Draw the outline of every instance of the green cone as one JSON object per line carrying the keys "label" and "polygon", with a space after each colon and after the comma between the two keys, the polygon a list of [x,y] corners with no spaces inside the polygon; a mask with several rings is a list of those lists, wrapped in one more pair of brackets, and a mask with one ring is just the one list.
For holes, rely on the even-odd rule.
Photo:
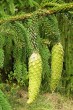
{"label": "green cone", "polygon": [[53,93],[58,85],[59,81],[61,77],[62,70],[63,66],[63,54],[64,56],[63,48],[60,42],[56,44],[55,44],[52,49],[52,55],[51,68],[51,79],[50,88]]}
{"label": "green cone", "polygon": [[29,98],[27,102],[29,104],[33,102],[34,102],[34,101],[36,98],[39,92],[39,90],[41,82],[42,68],[42,64],[41,55],[40,57],[39,53],[35,52],[33,52],[29,59],[29,82],[28,95]]}

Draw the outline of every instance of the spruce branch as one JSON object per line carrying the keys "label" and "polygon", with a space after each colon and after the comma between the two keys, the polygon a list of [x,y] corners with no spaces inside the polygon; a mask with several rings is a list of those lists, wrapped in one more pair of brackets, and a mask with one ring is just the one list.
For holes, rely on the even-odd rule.
{"label": "spruce branch", "polygon": [[[57,7],[55,7],[48,9],[38,9],[38,10],[31,13],[24,14],[12,16],[9,16],[2,19],[1,17],[0,21],[0,25],[1,24],[5,22],[13,21],[26,19],[31,17],[33,14],[37,14],[39,16],[43,16],[52,14],[60,12],[71,11],[69,10],[73,9],[73,1],[72,3],[68,3],[62,4],[58,5],[60,4],[56,5],[56,2],[55,5]],[[54,2],[53,5],[54,7]],[[49,5],[50,5],[50,4],[49,3]]]}

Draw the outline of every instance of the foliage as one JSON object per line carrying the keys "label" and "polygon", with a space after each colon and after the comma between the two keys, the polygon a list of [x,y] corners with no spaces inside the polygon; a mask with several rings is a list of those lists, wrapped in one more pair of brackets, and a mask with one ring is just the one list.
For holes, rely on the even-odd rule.
{"label": "foliage", "polygon": [[[73,93],[73,88],[72,90],[73,86],[73,82],[72,84],[73,80],[72,73],[73,72],[72,67],[73,69],[73,59],[72,61],[73,57],[73,50],[72,52],[73,45],[73,41],[72,43],[73,36],[72,38],[73,34],[73,31],[72,33],[73,25],[72,27],[73,22],[73,18],[72,14],[64,14],[60,15],[61,17],[61,22],[59,23],[60,27],[59,25],[62,38],[61,41],[63,45],[65,53],[64,56],[64,65],[62,77],[62,82],[64,90],[67,94],[69,97],[70,93]],[[64,25],[61,25],[62,24]]]}
{"label": "foliage", "polygon": [[8,110],[12,110],[10,105],[5,96],[3,92],[0,90],[0,110],[6,110],[7,109]]}
{"label": "foliage", "polygon": [[[28,61],[33,51],[37,51],[40,55],[42,59],[43,64],[42,65],[43,70],[42,73],[42,78],[41,89],[44,91],[50,91],[51,69],[52,71],[51,64],[52,56],[51,58],[52,53],[52,49],[55,44],[62,41],[63,47],[64,47],[65,55],[63,68],[63,72],[62,74],[60,87],[57,86],[57,90],[60,90],[61,93],[61,88],[63,87],[65,88],[65,92],[70,94],[73,90],[73,78],[72,80],[73,73],[72,67],[73,69],[73,61],[72,63],[73,56],[72,58],[73,54],[72,49],[73,49],[72,40],[73,42],[72,37],[68,37],[71,36],[72,36],[72,31],[73,17],[72,10],[67,12],[63,14],[61,14],[62,12],[61,11],[62,5],[64,2],[64,0],[63,1],[59,0],[24,0],[26,1],[20,0],[10,0],[12,1],[6,0],[1,0],[0,3],[1,7],[0,8],[0,17],[2,21],[0,25],[0,68],[2,79],[2,81],[9,81],[9,83],[13,83],[14,82],[18,84],[19,85],[28,87],[29,80],[28,82],[29,76],[29,65]],[[20,19],[20,15],[26,15],[27,12],[27,17],[23,20]],[[60,10],[60,11],[61,13],[58,13],[58,17],[57,14],[52,14],[52,10],[55,12]],[[61,21],[61,26],[59,25],[58,27],[58,23],[61,19],[59,20],[59,16],[60,18],[61,16],[63,21]],[[66,9],[66,5],[65,3],[65,8],[63,4],[64,13]],[[68,28],[66,27],[70,27],[70,29]],[[66,40],[67,38],[67,42],[66,44]],[[21,17],[24,18],[24,16]],[[66,38],[65,38],[64,36],[66,36]],[[63,38],[63,36],[64,37],[64,41]],[[47,13],[46,11],[47,8]],[[39,11],[42,10],[44,11]],[[49,12],[48,10],[49,8]],[[4,24],[3,22],[4,20]],[[63,23],[63,27],[62,25]],[[65,23],[65,27],[64,25]],[[67,86],[67,90],[66,88]]]}

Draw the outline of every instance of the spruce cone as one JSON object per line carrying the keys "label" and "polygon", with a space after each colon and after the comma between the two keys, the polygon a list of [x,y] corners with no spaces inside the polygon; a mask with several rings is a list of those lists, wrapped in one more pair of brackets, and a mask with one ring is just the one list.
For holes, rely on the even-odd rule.
{"label": "spruce cone", "polygon": [[60,42],[56,44],[55,44],[52,49],[52,56],[51,69],[51,81],[50,88],[53,93],[58,85],[59,81],[61,77],[62,70],[63,66],[63,54],[64,56],[63,48]]}
{"label": "spruce cone", "polygon": [[39,92],[39,90],[41,82],[42,66],[42,62],[41,57],[39,54],[40,53],[34,52],[33,53],[30,57],[29,60],[29,85],[28,92],[29,98],[27,102],[29,104],[33,102],[36,98]]}

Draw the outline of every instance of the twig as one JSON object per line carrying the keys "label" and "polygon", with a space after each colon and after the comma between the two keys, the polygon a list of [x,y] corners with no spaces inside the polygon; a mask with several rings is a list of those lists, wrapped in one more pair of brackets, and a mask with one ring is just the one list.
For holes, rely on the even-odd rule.
{"label": "twig", "polygon": [[68,11],[72,9],[73,9],[73,3],[64,3],[66,4],[61,4],[48,10],[49,9],[37,9],[39,10],[32,12],[34,13],[21,14],[22,15],[9,16],[5,18],[1,19],[0,20],[0,24],[4,23],[5,22],[12,21],[21,20],[29,18],[34,14],[36,14],[40,16],[43,16],[53,14],[59,12],[63,12]]}

